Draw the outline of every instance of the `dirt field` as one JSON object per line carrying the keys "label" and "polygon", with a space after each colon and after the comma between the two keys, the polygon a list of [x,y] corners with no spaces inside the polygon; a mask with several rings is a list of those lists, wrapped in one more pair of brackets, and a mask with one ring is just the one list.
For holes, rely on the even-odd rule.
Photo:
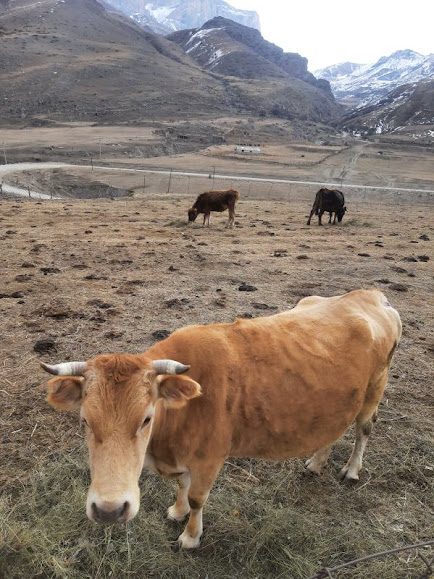
{"label": "dirt field", "polygon": [[[241,182],[235,230],[225,230],[227,214],[213,216],[210,229],[186,225],[186,210],[195,194],[166,193],[162,181],[131,198],[111,200],[59,201],[1,200],[0,370],[2,411],[1,482],[3,494],[1,575],[5,577],[190,577],[309,577],[322,567],[335,565],[366,554],[433,538],[434,458],[432,421],[434,401],[432,387],[434,340],[433,264],[434,206],[428,199],[353,191],[347,198],[348,213],[340,226],[305,226],[313,195],[301,187],[267,190]],[[41,386],[46,381],[38,363],[91,358],[100,353],[117,351],[140,352],[176,328],[189,324],[231,321],[237,316],[266,316],[294,306],[301,297],[314,294],[329,296],[362,287],[380,287],[403,317],[403,340],[396,354],[387,391],[380,408],[380,418],[371,437],[360,482],[353,487],[339,484],[335,478],[352,446],[351,434],[338,442],[323,478],[308,477],[300,460],[276,464],[250,460],[230,460],[218,479],[205,510],[203,543],[197,553],[177,553],[172,549],[181,527],[164,521],[165,509],[172,501],[174,486],[144,472],[141,515],[125,528],[101,530],[87,521],[83,505],[88,477],[83,441],[76,417],[57,413],[46,404]],[[414,552],[375,561],[335,576],[396,578],[419,577],[425,568]],[[255,292],[238,291],[243,282],[256,287]]]}
{"label": "dirt field", "polygon": [[[236,175],[250,178],[281,179],[322,183],[334,183],[342,187],[353,185],[376,187],[405,188],[434,192],[433,147],[415,142],[405,142],[399,138],[367,141],[347,140],[336,134],[327,141],[323,130],[312,127],[312,132],[318,135],[307,142],[294,136],[296,129],[289,123],[276,119],[256,120],[245,117],[202,120],[198,118],[187,122],[150,122],[137,126],[95,126],[89,123],[72,123],[50,127],[0,130],[0,181],[9,182],[9,177],[1,175],[1,169],[6,163],[55,161],[80,165],[82,169],[73,169],[76,176],[96,179],[102,177],[106,182],[123,189],[133,189],[138,192],[143,189],[143,169],[160,169],[222,175]],[[261,143],[261,155],[243,155],[235,153],[235,144],[243,142]],[[181,194],[200,189],[200,185],[191,186],[183,179],[176,181],[175,175],[170,190]],[[127,168],[138,171],[129,173],[98,173],[96,166]],[[161,181],[161,188],[155,187],[150,192],[168,192],[167,178]],[[269,190],[263,187],[262,196],[269,198]],[[215,138],[217,143],[223,138],[227,144],[212,144]],[[246,182],[247,193],[251,183]],[[228,186],[227,182],[216,186]],[[309,193],[314,195],[315,187]]]}

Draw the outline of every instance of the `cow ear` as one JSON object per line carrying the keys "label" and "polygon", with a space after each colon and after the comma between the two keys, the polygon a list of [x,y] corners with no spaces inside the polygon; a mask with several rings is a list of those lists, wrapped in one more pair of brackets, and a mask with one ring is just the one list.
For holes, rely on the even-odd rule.
{"label": "cow ear", "polygon": [[48,381],[47,386],[48,394],[47,399],[48,403],[57,409],[62,410],[73,410],[79,408],[81,404],[83,395],[83,388],[84,378],[82,377],[68,376],[56,377]]}
{"label": "cow ear", "polygon": [[164,404],[168,408],[180,408],[187,404],[188,401],[201,395],[201,388],[199,384],[190,378],[183,376],[162,375],[157,377],[158,393],[158,397],[161,398]]}

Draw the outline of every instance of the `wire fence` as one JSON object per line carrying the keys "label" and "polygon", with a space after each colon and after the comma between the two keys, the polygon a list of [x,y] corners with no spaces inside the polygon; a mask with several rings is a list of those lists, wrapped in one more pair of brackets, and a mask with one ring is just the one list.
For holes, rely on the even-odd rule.
{"label": "wire fence", "polygon": [[[326,180],[322,182],[295,181],[254,176],[234,176],[218,174],[213,165],[208,172],[186,173],[172,168],[165,170],[121,167],[117,169],[103,166],[97,166],[92,163],[89,167],[90,171],[86,174],[86,167],[69,165],[63,168],[64,172],[79,173],[89,180],[91,174],[92,181],[100,181],[100,184],[110,182],[107,188],[107,196],[110,187],[123,187],[134,192],[138,195],[159,195],[196,196],[203,191],[236,188],[241,192],[241,199],[259,200],[312,202],[318,189],[322,187],[336,188],[343,191],[347,202],[353,201],[362,203],[379,202],[377,203],[403,206],[408,205],[432,205],[434,201],[434,191],[421,189],[382,187],[330,182]],[[42,198],[53,198],[53,194],[47,191],[36,192],[18,191],[18,187],[13,191],[11,185],[3,181],[3,193]],[[96,197],[105,196],[100,191]]]}
{"label": "wire fence", "polygon": [[[434,539],[421,543],[400,547],[385,551],[374,553],[336,566],[331,568],[324,568],[308,579],[327,579],[325,578],[337,579],[336,573],[340,570],[344,568],[352,567],[365,562],[369,560],[407,551],[415,550],[429,546],[434,545]],[[434,579],[434,556],[429,560],[422,553],[418,552],[417,555],[426,566],[426,570],[418,577],[413,579]]]}

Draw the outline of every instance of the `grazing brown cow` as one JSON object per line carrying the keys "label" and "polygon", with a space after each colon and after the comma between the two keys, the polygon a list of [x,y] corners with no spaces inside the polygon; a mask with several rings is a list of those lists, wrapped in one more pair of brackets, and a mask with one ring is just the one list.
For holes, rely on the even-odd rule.
{"label": "grazing brown cow", "polygon": [[42,364],[45,370],[58,376],[48,382],[48,402],[57,408],[66,410],[78,408],[84,425],[90,458],[91,482],[87,499],[87,516],[96,522],[115,523],[131,520],[139,510],[139,478],[143,465],[152,471],[179,481],[177,501],[168,509],[168,518],[180,521],[189,514],[189,520],[179,540],[184,548],[198,547],[202,533],[202,510],[214,481],[227,457],[253,457],[278,460],[315,454],[306,463],[309,470],[318,474],[325,467],[332,444],[356,421],[356,439],[352,454],[340,474],[341,478],[358,479],[364,451],[387,380],[393,353],[401,335],[401,322],[398,314],[379,290],[358,290],[341,296],[304,298],[291,310],[268,317],[253,319],[238,319],[233,323],[190,326],[179,330],[139,355],[117,354],[100,355],[87,362],[72,362],[54,365]]}
{"label": "grazing brown cow", "polygon": [[334,217],[333,224],[336,224],[336,217],[340,223],[346,211],[344,195],[343,193],[337,190],[331,190],[326,188],[322,188],[317,193],[306,225],[310,225],[311,219],[314,213],[318,216],[318,224],[322,225],[321,221],[322,215],[325,211],[329,212],[329,223],[331,223],[332,213],[334,213]]}
{"label": "grazing brown cow", "polygon": [[200,213],[204,213],[203,227],[207,223],[209,228],[210,216],[211,211],[222,212],[228,209],[229,213],[228,227],[233,228],[235,220],[235,206],[240,195],[238,191],[233,189],[227,189],[229,190],[214,191],[210,191],[202,193],[198,196],[195,203],[188,211],[188,218],[189,222],[194,222]]}

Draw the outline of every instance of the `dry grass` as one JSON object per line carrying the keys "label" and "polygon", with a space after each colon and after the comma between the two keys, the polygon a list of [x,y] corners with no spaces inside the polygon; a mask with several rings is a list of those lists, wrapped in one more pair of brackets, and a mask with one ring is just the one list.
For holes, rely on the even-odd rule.
{"label": "dry grass", "polygon": [[[2,454],[0,480],[2,485],[0,575],[8,579],[37,578],[99,579],[104,578],[307,578],[319,570],[373,552],[433,538],[434,478],[430,469],[434,463],[432,381],[434,338],[432,290],[433,224],[428,219],[433,205],[395,205],[387,197],[366,202],[364,197],[354,195],[349,204],[352,215],[339,226],[305,227],[309,206],[298,189],[282,195],[281,200],[263,200],[253,187],[251,199],[243,189],[234,231],[225,230],[226,215],[216,216],[209,230],[183,224],[189,199],[173,194],[112,201],[25,202],[1,201],[0,267],[3,273],[0,293],[9,295],[0,300],[1,329],[0,354]],[[281,312],[308,294],[334,295],[358,287],[380,286],[403,317],[404,331],[378,421],[366,452],[365,467],[358,485],[341,485],[335,478],[351,449],[352,432],[337,443],[323,477],[310,477],[299,459],[280,463],[229,459],[214,487],[204,513],[205,534],[197,552],[177,552],[176,539],[183,526],[165,521],[165,510],[173,500],[175,485],[143,472],[141,511],[128,526],[101,528],[87,521],[84,506],[88,478],[87,461],[76,417],[56,413],[46,404],[39,386],[45,379],[37,364],[41,356],[32,349],[40,338],[52,338],[56,347],[42,357],[47,361],[88,358],[107,351],[142,351],[154,341],[153,333],[190,324],[232,320],[236,315],[269,313],[256,308],[258,302]],[[417,577],[426,569],[414,553],[403,553],[339,572],[336,577],[396,579]],[[259,288],[253,293],[237,291],[243,280]]]}

